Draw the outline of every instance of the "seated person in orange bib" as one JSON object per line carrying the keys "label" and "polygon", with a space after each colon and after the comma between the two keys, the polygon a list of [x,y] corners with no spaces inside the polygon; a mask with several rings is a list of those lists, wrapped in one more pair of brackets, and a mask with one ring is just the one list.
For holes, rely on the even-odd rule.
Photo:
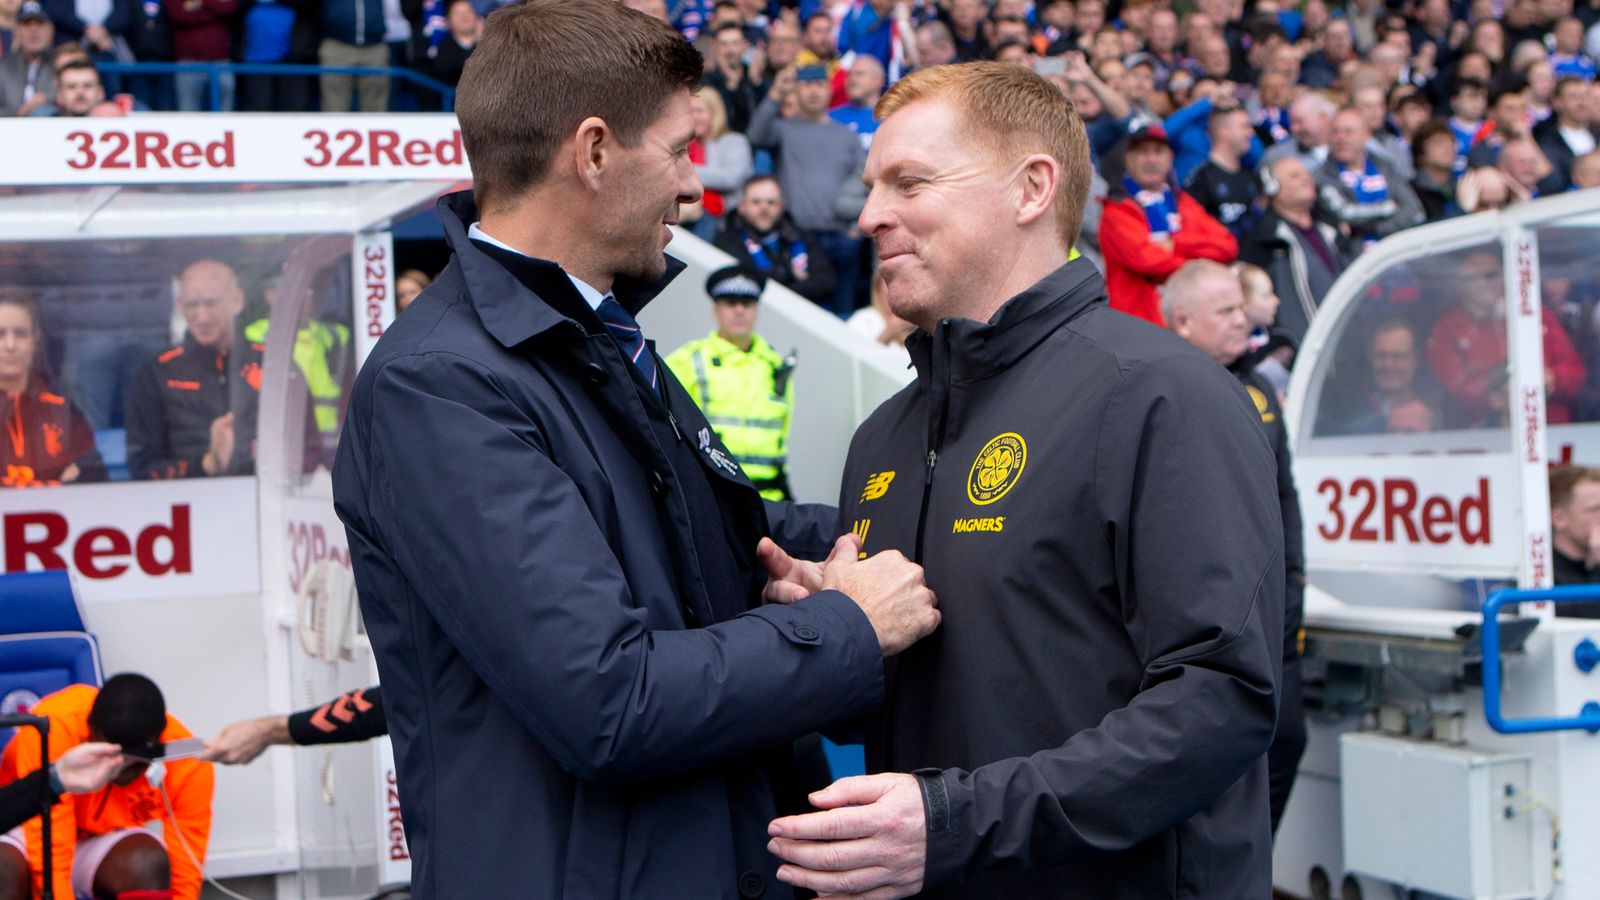
{"label": "seated person in orange bib", "polygon": [[39,351],[44,344],[36,304],[31,296],[16,290],[0,289],[0,417],[5,423],[7,440],[0,442],[0,487],[32,487],[106,479],[106,468],[96,448],[93,431],[80,412],[63,396],[49,390],[45,380],[38,375]]}
{"label": "seated person in orange bib", "polygon": [[[132,758],[104,789],[75,796],[51,808],[52,882],[56,898],[113,898],[117,900],[198,900],[211,821],[213,765],[196,759],[172,759],[160,764]],[[83,742],[100,741],[136,748],[193,737],[187,728],[167,711],[160,689],[145,676],[125,672],[108,679],[102,688],[76,684],[44,697],[30,712],[50,719],[50,763]],[[43,885],[42,822],[37,818],[0,837],[0,872],[15,871],[20,856],[32,877],[0,882],[0,900],[37,896]],[[0,786],[16,781],[47,765],[40,757],[39,742],[31,732],[17,732],[0,757]],[[161,822],[161,835],[142,826],[154,821]]]}

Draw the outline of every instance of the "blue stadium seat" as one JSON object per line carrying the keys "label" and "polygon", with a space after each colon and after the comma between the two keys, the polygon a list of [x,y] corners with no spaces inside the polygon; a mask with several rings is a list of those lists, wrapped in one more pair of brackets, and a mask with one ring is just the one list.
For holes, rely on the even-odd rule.
{"label": "blue stadium seat", "polygon": [[[0,575],[0,713],[20,712],[32,706],[41,697],[75,683],[98,686],[104,681],[97,641],[86,629],[82,608],[74,592],[69,573],[59,571]],[[14,730],[0,730],[0,747],[9,742]]]}

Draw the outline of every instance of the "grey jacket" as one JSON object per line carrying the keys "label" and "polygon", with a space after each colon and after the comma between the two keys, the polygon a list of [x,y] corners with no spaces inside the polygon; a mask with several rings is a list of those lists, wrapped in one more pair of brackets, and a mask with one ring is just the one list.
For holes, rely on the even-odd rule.
{"label": "grey jacket", "polygon": [[1379,173],[1387,180],[1388,199],[1378,202],[1362,202],[1339,178],[1337,165],[1331,158],[1315,172],[1319,203],[1337,219],[1349,225],[1352,232],[1361,237],[1381,238],[1423,223],[1426,217],[1422,204],[1411,186],[1384,157],[1369,155]]}
{"label": "grey jacket", "polygon": [[[25,97],[29,74],[29,65],[20,53],[13,53],[0,58],[0,116],[15,116]],[[38,62],[38,68],[35,74],[35,91],[44,93],[47,98],[53,99],[55,93],[53,71],[47,55]]]}

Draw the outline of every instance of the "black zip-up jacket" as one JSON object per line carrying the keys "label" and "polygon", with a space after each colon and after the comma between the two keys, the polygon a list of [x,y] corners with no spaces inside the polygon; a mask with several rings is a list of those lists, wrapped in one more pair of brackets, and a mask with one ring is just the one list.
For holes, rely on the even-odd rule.
{"label": "black zip-up jacket", "polygon": [[1275,464],[1254,408],[1230,373],[1179,338],[1106,305],[1104,282],[1091,263],[1078,259],[1004,304],[989,323],[951,319],[908,342],[919,379],[881,406],[855,434],[847,463],[840,504],[842,522],[864,536],[867,554],[895,548],[920,562],[940,600],[942,628],[890,661],[885,708],[866,723],[868,771],[919,772],[928,806],[926,896],[976,898],[1267,898],[1271,887],[1266,750],[1273,735],[1283,639],[1283,534],[1271,471]]}
{"label": "black zip-up jacket", "polygon": [[248,342],[236,331],[226,352],[200,345],[186,332],[183,343],[164,352],[137,375],[128,394],[127,443],[129,470],[135,479],[161,479],[205,476],[200,460],[210,448],[210,429],[214,420],[232,410],[235,448],[222,475],[246,475],[254,472],[254,447],[261,380],[262,345]]}

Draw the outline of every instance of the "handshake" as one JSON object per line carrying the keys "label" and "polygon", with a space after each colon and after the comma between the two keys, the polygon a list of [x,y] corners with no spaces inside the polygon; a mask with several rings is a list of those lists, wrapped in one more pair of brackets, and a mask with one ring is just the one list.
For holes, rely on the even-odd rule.
{"label": "handshake", "polygon": [[763,595],[766,602],[788,604],[822,590],[837,590],[857,603],[875,631],[883,657],[893,656],[934,631],[941,621],[936,596],[925,584],[924,569],[893,549],[860,560],[861,541],[854,533],[839,537],[827,559],[820,563],[794,559],[771,540],[763,537],[757,552],[770,578]]}

